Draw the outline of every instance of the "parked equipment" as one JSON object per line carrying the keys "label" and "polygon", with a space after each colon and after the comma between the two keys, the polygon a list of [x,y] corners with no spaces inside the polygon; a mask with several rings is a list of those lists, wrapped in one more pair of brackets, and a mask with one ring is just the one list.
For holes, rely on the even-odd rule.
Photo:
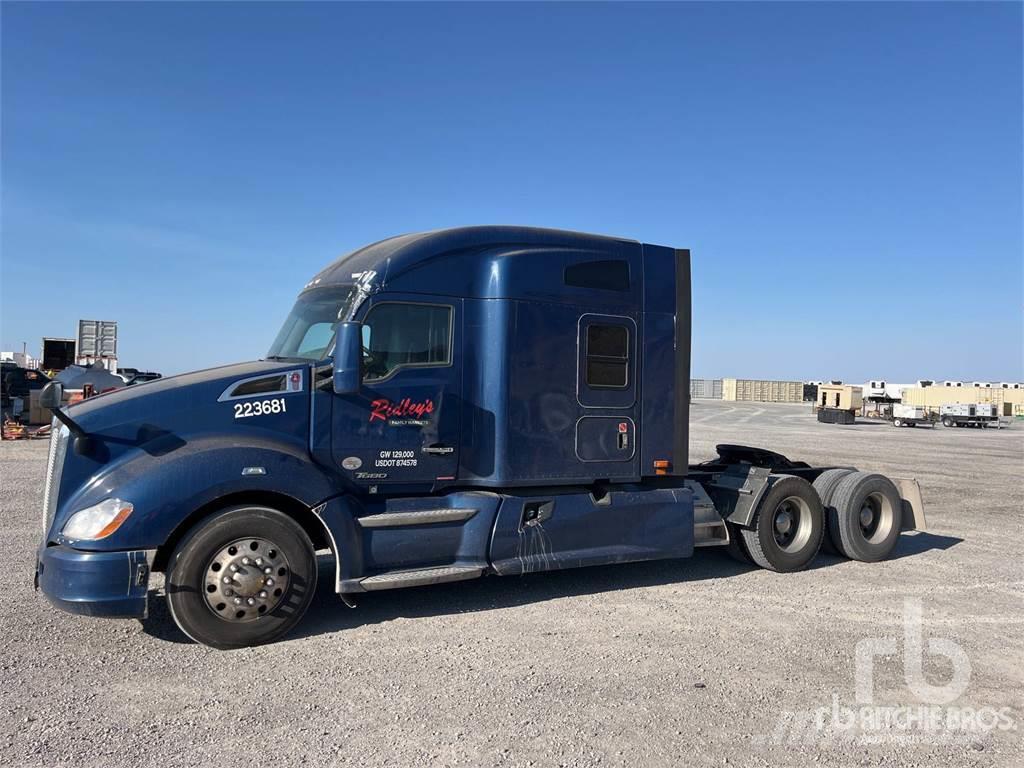
{"label": "parked equipment", "polygon": [[12,399],[29,397],[32,391],[41,390],[50,380],[45,374],[37,370],[27,369],[16,365],[4,365],[0,371],[0,388],[3,408],[10,407]]}
{"label": "parked equipment", "polygon": [[835,384],[826,384],[818,387],[818,407],[823,408],[828,408],[848,411],[855,414],[862,408],[863,402],[862,389],[858,386]]}
{"label": "parked equipment", "polygon": [[146,371],[140,371],[135,368],[117,368],[117,375],[129,386],[133,386],[162,378],[162,374],[156,372]]}
{"label": "parked equipment", "polygon": [[998,406],[994,404],[958,404],[948,404],[940,406],[940,417],[944,426],[949,427],[973,427],[984,428],[997,422],[999,417]]}
{"label": "parked equipment", "polygon": [[126,386],[121,377],[108,371],[100,361],[87,366],[72,365],[67,368],[55,377],[62,385],[65,390],[83,390],[87,387],[91,387],[92,391],[97,394],[106,392]]}
{"label": "parked equipment", "polygon": [[[334,555],[333,589],[349,604],[365,592],[501,575],[692,555],[695,547],[727,546],[737,557],[775,571],[799,571],[813,560],[826,533],[840,553],[865,562],[887,558],[903,529],[925,527],[918,483],[849,470],[828,476],[826,499],[815,486],[829,471],[762,449],[722,444],[714,461],[689,466],[690,252],[580,233],[513,227],[474,227],[395,237],[357,250],[326,267],[301,292],[266,359],[171,377],[56,410],[44,495],[44,536],[38,551],[37,584],[54,604],[71,612],[113,616],[145,616],[151,571],[162,571],[171,616],[190,638],[221,649],[274,641],[294,626],[311,603],[318,579],[316,550],[329,547]],[[48,384],[44,406],[60,406],[61,384]]]}
{"label": "parked equipment", "polygon": [[915,427],[919,425],[926,425],[934,428],[937,418],[927,409],[919,406],[905,405],[896,403],[892,407],[892,422],[895,427]]}
{"label": "parked equipment", "polygon": [[818,422],[835,424],[850,425],[855,424],[857,412],[861,409],[863,404],[862,391],[860,387],[833,383],[820,385],[817,391],[816,409]]}
{"label": "parked equipment", "polygon": [[856,420],[856,416],[853,411],[834,408],[817,408],[817,421],[824,423],[850,425],[854,424]]}

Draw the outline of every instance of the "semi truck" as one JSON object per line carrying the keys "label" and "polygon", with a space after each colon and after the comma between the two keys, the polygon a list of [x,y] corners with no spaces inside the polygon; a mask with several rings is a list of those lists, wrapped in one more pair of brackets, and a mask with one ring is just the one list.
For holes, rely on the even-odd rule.
{"label": "semi truck", "polygon": [[[690,252],[623,239],[545,229],[497,226],[462,228],[399,236],[368,245],[334,261],[304,286],[264,359],[179,375],[105,394],[56,412],[44,487],[42,538],[37,554],[36,585],[55,606],[79,614],[145,618],[153,573],[161,573],[170,614],[187,637],[220,650],[270,642],[285,635],[307,610],[318,582],[317,551],[333,554],[330,587],[350,607],[366,592],[560,569],[691,556],[696,548],[720,546],[741,560],[778,572],[800,571],[815,558],[823,541],[844,556],[868,562],[887,558],[902,531],[926,527],[918,483],[838,466],[814,466],[756,446],[719,445],[716,459],[689,465]],[[46,390],[52,408],[60,405],[60,384]]]}

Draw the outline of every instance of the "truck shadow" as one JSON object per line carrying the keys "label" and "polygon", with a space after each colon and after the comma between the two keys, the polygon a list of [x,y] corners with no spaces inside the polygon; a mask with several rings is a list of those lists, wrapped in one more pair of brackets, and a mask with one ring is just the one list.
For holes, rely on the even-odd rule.
{"label": "truck shadow", "polygon": [[893,560],[917,555],[934,550],[944,551],[964,541],[964,539],[951,536],[945,536],[919,531],[905,532],[900,536],[895,549],[890,555],[888,559]]}
{"label": "truck shadow", "polygon": [[[341,631],[355,626],[383,623],[399,618],[412,618],[505,609],[557,599],[623,591],[634,589],[734,577],[760,569],[731,559],[724,550],[697,552],[693,558],[592,567],[506,577],[489,577],[463,582],[356,595],[358,611],[348,609],[334,592],[334,564],[331,555],[319,555],[319,585],[309,610],[297,628],[284,639],[296,639]],[[176,627],[162,598],[151,594],[149,617],[142,622],[144,631],[155,638],[178,643],[193,642]],[[947,550],[963,539],[923,533],[902,536],[890,559],[914,556],[932,550]],[[817,570],[847,563],[845,558],[821,553],[808,570]]]}

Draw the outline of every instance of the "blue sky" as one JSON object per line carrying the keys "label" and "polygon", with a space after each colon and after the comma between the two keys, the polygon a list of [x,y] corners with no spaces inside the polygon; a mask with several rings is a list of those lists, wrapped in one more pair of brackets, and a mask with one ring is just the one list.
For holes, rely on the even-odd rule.
{"label": "blue sky", "polygon": [[261,356],[302,285],[329,260],[361,244],[403,232],[474,223],[534,224],[619,235],[693,250],[694,377],[1024,379],[1022,199],[1022,4],[397,4],[2,4],[2,348],[36,350],[43,335],[73,336],[79,318],[119,320],[122,365],[172,372]]}

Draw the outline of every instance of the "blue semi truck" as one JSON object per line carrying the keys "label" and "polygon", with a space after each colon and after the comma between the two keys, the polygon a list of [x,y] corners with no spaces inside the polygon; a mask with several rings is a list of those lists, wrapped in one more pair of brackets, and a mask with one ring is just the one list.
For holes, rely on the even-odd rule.
{"label": "blue semi truck", "polygon": [[333,589],[351,606],[360,593],[500,575],[692,555],[695,547],[722,545],[740,559],[783,573],[807,567],[822,546],[859,560],[881,560],[891,552],[902,530],[925,527],[918,484],[838,467],[814,467],[764,449],[724,444],[710,463],[688,466],[690,311],[690,252],[623,239],[524,227],[470,227],[394,237],[362,248],[335,261],[305,285],[265,359],[170,377],[61,408],[61,384],[49,384],[43,401],[56,409],[44,488],[43,537],[37,553],[36,585],[59,608],[87,615],[145,617],[152,573],[162,572],[170,613],[185,635],[217,649],[271,642],[295,626],[309,605],[318,582],[317,551],[333,553]]}

